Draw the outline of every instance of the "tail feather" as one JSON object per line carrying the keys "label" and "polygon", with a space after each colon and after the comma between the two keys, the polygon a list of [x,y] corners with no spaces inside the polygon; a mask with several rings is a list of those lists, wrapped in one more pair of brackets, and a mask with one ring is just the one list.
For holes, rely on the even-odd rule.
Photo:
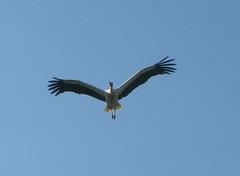
{"label": "tail feather", "polygon": [[[111,107],[107,105],[104,110],[106,112],[111,112],[114,108]],[[121,104],[117,103],[115,107],[115,110],[119,109],[123,106]]]}
{"label": "tail feather", "polygon": [[111,112],[111,107],[110,109],[107,105],[104,110],[106,112]]}

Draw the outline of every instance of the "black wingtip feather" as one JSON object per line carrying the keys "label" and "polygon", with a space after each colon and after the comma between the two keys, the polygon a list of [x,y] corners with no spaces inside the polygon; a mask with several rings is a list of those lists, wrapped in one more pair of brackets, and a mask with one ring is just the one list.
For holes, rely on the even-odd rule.
{"label": "black wingtip feather", "polygon": [[175,63],[171,63],[176,59],[167,59],[170,57],[168,56],[166,57],[157,63],[157,65],[165,69],[174,70],[175,70],[177,69],[171,66],[176,66],[176,64]]}
{"label": "black wingtip feather", "polygon": [[160,62],[164,62],[165,60],[169,58],[169,56],[166,56],[165,58],[160,61]]}
{"label": "black wingtip feather", "polygon": [[54,95],[57,96],[62,92],[60,90]]}
{"label": "black wingtip feather", "polygon": [[51,94],[53,94],[58,91],[60,90],[57,88],[53,90],[52,89]]}
{"label": "black wingtip feather", "polygon": [[60,81],[62,79],[56,78],[58,77],[53,77],[53,79]]}
{"label": "black wingtip feather", "polygon": [[48,89],[50,92],[50,94],[55,94],[55,96],[60,95],[58,94],[62,93],[60,86],[61,88],[61,82],[64,80],[55,77],[51,77],[54,79],[47,82],[51,83],[48,85]]}
{"label": "black wingtip feather", "polygon": [[164,65],[175,60],[176,59],[170,59],[168,60],[163,60],[159,62],[159,64]]}

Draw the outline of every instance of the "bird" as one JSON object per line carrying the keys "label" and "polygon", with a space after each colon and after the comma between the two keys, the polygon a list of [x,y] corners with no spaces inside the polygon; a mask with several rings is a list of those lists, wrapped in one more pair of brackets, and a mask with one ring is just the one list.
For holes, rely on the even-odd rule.
{"label": "bird", "polygon": [[113,87],[113,82],[109,81],[109,85],[108,89],[104,90],[101,89],[87,83],[77,80],[67,80],[54,77],[49,81],[48,89],[50,93],[56,96],[65,92],[72,92],[80,94],[84,94],[93,97],[106,103],[105,112],[111,112],[112,119],[116,119],[116,110],[120,109],[123,106],[118,101],[127,96],[136,88],[141,85],[145,83],[152,77],[157,75],[161,75],[173,73],[176,69],[174,66],[177,64],[173,63],[174,59],[169,59],[168,56],[163,59],[155,64],[145,68],[138,71],[134,74],[127,80],[118,87],[116,88]]}

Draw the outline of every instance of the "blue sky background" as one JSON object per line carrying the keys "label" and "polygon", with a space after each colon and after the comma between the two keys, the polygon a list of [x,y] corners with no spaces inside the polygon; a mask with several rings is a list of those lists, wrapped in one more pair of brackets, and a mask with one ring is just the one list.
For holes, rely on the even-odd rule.
{"label": "blue sky background", "polygon": [[[236,176],[240,175],[240,139],[240,119],[239,97],[240,83],[240,45],[239,0],[204,0],[198,1],[182,0],[123,0],[119,1],[75,0],[0,0],[0,77],[1,81],[0,104],[0,176],[64,176],[69,175],[100,176],[141,176],[152,175],[175,176]],[[87,96],[67,93],[57,97],[50,95],[47,89],[47,81],[53,76],[68,79],[80,79],[104,89],[108,87],[108,81],[113,81],[117,87],[139,69],[146,67],[159,61],[168,55],[177,63],[177,72],[171,75],[155,77],[121,101],[124,107],[117,112],[117,120],[112,120],[110,114],[104,112],[104,103]]]}

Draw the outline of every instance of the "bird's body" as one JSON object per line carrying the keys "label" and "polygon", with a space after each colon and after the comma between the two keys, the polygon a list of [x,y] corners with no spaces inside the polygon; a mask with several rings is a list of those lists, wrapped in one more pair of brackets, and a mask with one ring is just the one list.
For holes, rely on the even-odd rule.
{"label": "bird's body", "polygon": [[118,93],[117,89],[114,89],[110,87],[109,89],[105,91],[106,93],[105,92],[106,101],[107,105],[105,109],[106,112],[112,112],[112,118],[115,119],[115,110],[120,109],[122,107],[119,102],[118,99]]}
{"label": "bird's body", "polygon": [[96,87],[81,81],[75,80],[65,80],[57,78],[54,78],[54,80],[49,81],[50,83],[48,86],[51,93],[55,93],[55,97],[59,94],[64,92],[69,91],[81,94],[85,94],[93,97],[99,100],[103,101],[107,103],[107,105],[105,109],[106,112],[111,112],[112,114],[112,118],[115,119],[115,111],[120,108],[122,107],[118,101],[124,97],[125,97],[137,87],[140,85],[144,84],[150,77],[160,74],[169,74],[175,70],[175,68],[171,67],[177,65],[169,62],[173,61],[173,59],[167,60],[168,56],[159,62],[151,66],[141,70],[137,72],[120,86],[114,90],[113,86],[113,82],[109,82],[109,89],[105,90],[100,89]]}

